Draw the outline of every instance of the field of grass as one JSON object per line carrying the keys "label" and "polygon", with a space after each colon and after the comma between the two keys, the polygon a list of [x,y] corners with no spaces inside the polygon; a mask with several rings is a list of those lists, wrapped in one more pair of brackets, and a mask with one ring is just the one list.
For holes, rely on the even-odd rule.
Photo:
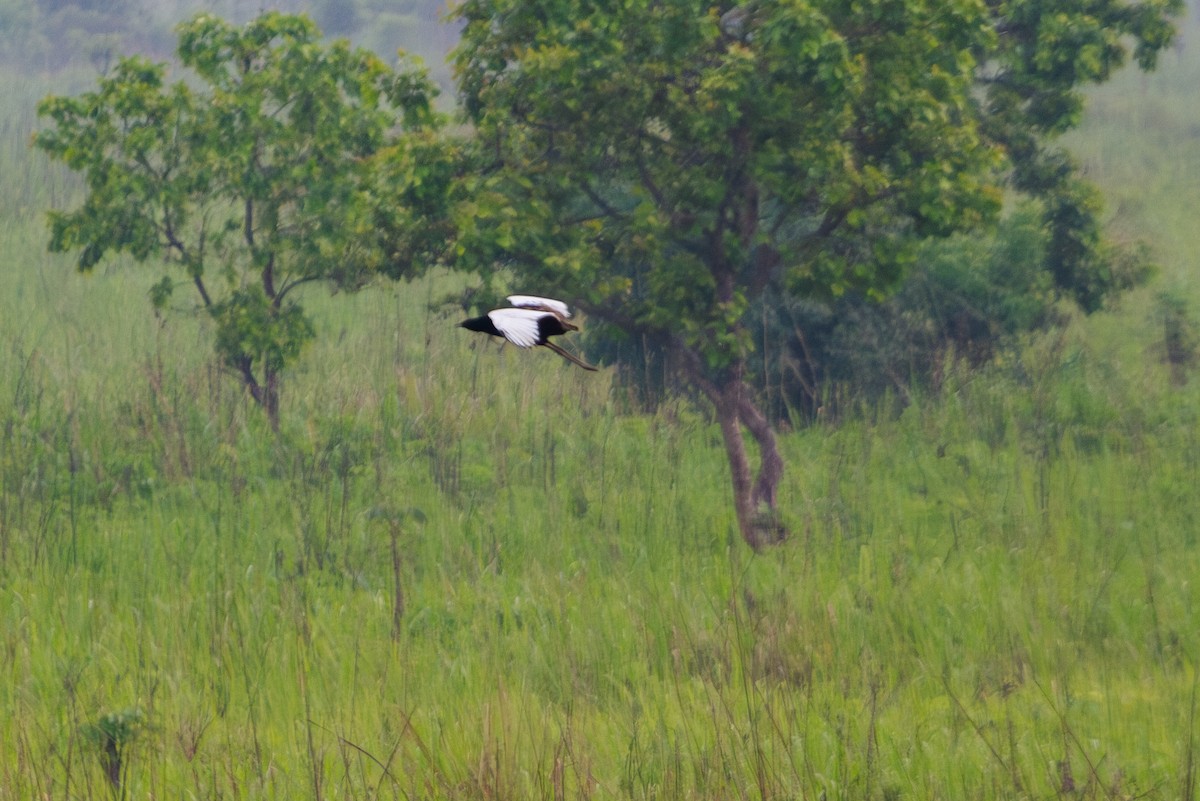
{"label": "field of grass", "polygon": [[[1147,140],[1161,125],[1126,122],[1188,101],[1188,82],[1164,74],[1103,89],[1096,121],[1073,143],[1101,182],[1115,186],[1127,229],[1150,231],[1164,267],[1160,283],[1117,309],[1025,346],[986,373],[950,372],[943,393],[900,409],[885,403],[854,419],[787,433],[782,506],[795,536],[756,556],[737,540],[719,431],[683,400],[645,416],[625,410],[606,373],[584,374],[548,354],[500,350],[453,327],[458,318],[430,307],[454,282],[447,276],[345,296],[308,295],[320,337],[286,381],[278,436],[214,364],[202,320],[182,312],[155,321],[144,293],[157,276],[120,263],[83,277],[45,250],[41,210],[70,196],[73,184],[24,149],[37,82],[3,83],[0,233],[0,799],[574,799],[905,799],[1194,798],[1196,793],[1200,548],[1200,390],[1172,384],[1159,359],[1152,297],[1165,286],[1196,301],[1189,196],[1178,183],[1183,142],[1162,149]],[[1194,73],[1200,56],[1184,54],[1173,68]],[[1117,162],[1123,146],[1142,169]]]}

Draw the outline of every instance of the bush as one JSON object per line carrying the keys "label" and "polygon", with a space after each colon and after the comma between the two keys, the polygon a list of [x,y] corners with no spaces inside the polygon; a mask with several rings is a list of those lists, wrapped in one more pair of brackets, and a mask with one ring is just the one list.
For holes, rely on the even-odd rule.
{"label": "bush", "polygon": [[[959,362],[973,368],[989,363],[1020,335],[1064,324],[1071,303],[1089,313],[1122,292],[1144,282],[1149,275],[1145,253],[1137,248],[1105,247],[1092,272],[1068,276],[1053,268],[1042,207],[1028,202],[1013,212],[990,234],[963,235],[926,244],[897,290],[883,301],[852,293],[828,300],[787,298],[767,291],[752,318],[761,322],[755,333],[754,382],[773,418],[800,421],[840,414],[844,408],[877,401],[889,392],[906,402],[915,389],[938,390],[947,364]],[[679,392],[661,351],[653,341],[633,340],[595,324],[589,329],[586,348],[591,358],[619,365],[621,384],[634,407],[653,408],[670,392]]]}

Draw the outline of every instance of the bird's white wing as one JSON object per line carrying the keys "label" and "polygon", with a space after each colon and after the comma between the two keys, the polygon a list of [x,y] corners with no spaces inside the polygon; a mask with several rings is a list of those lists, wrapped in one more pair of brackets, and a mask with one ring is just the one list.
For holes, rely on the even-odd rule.
{"label": "bird's white wing", "polygon": [[568,305],[560,300],[527,295],[512,295],[507,297],[508,302],[517,307],[551,312],[566,318],[571,317]]}
{"label": "bird's white wing", "polygon": [[541,317],[546,316],[546,312],[522,308],[500,309],[488,312],[488,316],[496,328],[507,340],[520,347],[527,348],[537,345],[539,340],[539,330],[538,321]]}

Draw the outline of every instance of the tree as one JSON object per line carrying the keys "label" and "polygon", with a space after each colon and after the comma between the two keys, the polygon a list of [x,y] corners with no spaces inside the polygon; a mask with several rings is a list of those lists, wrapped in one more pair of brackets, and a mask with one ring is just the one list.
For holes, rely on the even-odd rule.
{"label": "tree", "polygon": [[86,195],[78,209],[50,213],[50,249],[79,252],[78,269],[88,272],[110,253],[126,252],[137,262],[165,263],[170,270],[151,292],[155,308],[165,308],[179,284],[190,285],[200,306],[213,318],[217,355],[278,425],[280,375],[315,333],[295,294],[301,286],[318,282],[346,290],[358,289],[378,273],[397,279],[419,273],[442,248],[451,144],[439,138],[438,119],[429,108],[435,89],[418,69],[393,70],[371,54],[340,41],[324,45],[314,24],[305,17],[267,13],[240,28],[204,14],[179,27],[178,60],[194,73],[194,80],[165,84],[165,66],[136,57],[123,58],[95,90],[76,97],[47,97],[38,109],[52,124],[35,135],[36,146],[86,176]]}
{"label": "tree", "polygon": [[[747,312],[769,289],[779,297],[832,297],[852,290],[879,298],[895,285],[921,242],[996,220],[1008,185],[1031,192],[1040,186],[1031,177],[1065,161],[1041,149],[1048,137],[1070,126],[1079,83],[1105,78],[1132,42],[1144,67],[1169,39],[1171,0],[1131,7],[1109,0],[1061,0],[987,4],[975,2],[749,0],[708,5],[680,0],[466,0],[456,11],[465,25],[456,61],[464,110],[477,132],[479,166],[461,216],[460,260],[487,278],[516,275],[526,287],[575,299],[583,310],[636,336],[663,343],[679,372],[712,403],[729,460],[737,521],[745,542],[757,548],[783,535],[775,503],[783,465],[774,430],[746,382],[753,329]],[[1088,202],[1079,202],[1077,220],[1062,214],[1063,243],[1079,246],[1062,264],[1085,265],[1090,251]],[[754,476],[743,427],[757,444],[759,466]],[[1071,189],[1069,167],[1063,180],[1041,186]]]}
{"label": "tree", "polygon": [[1185,7],[1180,0],[1146,0],[1136,3],[1101,0],[1009,1],[987,0],[987,23],[993,32],[992,46],[978,55],[977,86],[983,101],[979,114],[985,135],[1003,148],[1008,157],[1011,186],[1040,200],[1043,225],[1047,233],[1045,265],[1055,287],[1087,312],[1096,311],[1111,294],[1126,288],[1139,271],[1129,272],[1127,258],[1104,241],[1099,220],[1102,203],[1097,189],[1079,177],[1073,158],[1055,139],[1080,123],[1084,105],[1083,85],[1105,81],[1132,56],[1141,69],[1154,69],[1158,53],[1171,42],[1175,30],[1171,18]]}

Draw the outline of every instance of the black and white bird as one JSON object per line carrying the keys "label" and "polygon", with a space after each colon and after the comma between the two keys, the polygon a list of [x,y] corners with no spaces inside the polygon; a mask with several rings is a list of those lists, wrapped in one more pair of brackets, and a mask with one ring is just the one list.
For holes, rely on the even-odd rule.
{"label": "black and white bird", "polygon": [[596,367],[588,364],[549,340],[553,336],[561,335],[579,328],[568,320],[571,315],[567,305],[559,300],[527,295],[512,295],[507,298],[514,308],[494,309],[483,316],[469,319],[460,323],[460,327],[502,338],[521,348],[540,346],[546,347],[571,362],[586,370],[595,371]]}

